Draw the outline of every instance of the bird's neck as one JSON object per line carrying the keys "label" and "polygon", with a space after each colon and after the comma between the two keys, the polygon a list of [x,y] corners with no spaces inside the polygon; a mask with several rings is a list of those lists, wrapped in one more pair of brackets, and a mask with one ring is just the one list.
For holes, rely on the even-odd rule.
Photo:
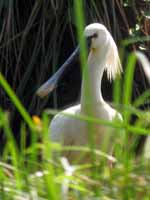
{"label": "bird's neck", "polygon": [[81,108],[82,112],[86,113],[87,110],[94,110],[96,109],[96,105],[105,103],[104,98],[103,100],[101,89],[101,84],[104,71],[105,61],[105,55],[98,56],[100,55],[99,51],[97,54],[92,52],[90,52],[88,59],[88,63],[87,68],[88,70],[85,69],[84,74],[83,72],[83,77],[81,93]]}

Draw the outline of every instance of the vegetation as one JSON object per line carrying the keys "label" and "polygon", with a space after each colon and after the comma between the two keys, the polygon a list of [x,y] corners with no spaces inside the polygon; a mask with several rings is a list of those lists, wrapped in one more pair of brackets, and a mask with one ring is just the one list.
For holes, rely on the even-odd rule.
{"label": "vegetation", "polygon": [[[63,199],[141,199],[148,200],[150,195],[149,184],[150,186],[150,165],[149,160],[145,158],[149,156],[148,152],[140,152],[137,157],[137,151],[144,136],[150,134],[150,113],[148,109],[150,95],[149,86],[141,66],[137,61],[138,55],[132,52],[135,50],[139,50],[148,56],[149,28],[147,7],[149,1],[101,1],[97,0],[89,2],[85,1],[44,1],[40,0],[36,1],[31,0],[27,1],[23,1],[2,0],[0,3],[0,12],[1,16],[0,25],[1,29],[0,42],[1,51],[0,68],[0,120],[1,144],[0,177],[0,199],[50,199],[54,200]],[[115,106],[119,109],[122,114],[124,119],[123,123],[114,122],[110,123],[85,116],[76,116],[80,119],[107,125],[115,128],[116,142],[114,157],[108,155],[103,151],[82,147],[66,147],[56,144],[51,143],[48,134],[48,128],[51,116],[57,113],[53,110],[46,110],[42,112],[46,107],[53,107],[56,109],[75,101],[80,85],[75,86],[69,83],[72,76],[70,74],[68,80],[63,80],[58,89],[54,94],[45,100],[39,100],[34,94],[39,85],[56,69],[71,52],[77,40],[82,44],[81,34],[85,24],[89,23],[97,21],[105,24],[111,32],[115,40],[120,47],[120,52],[124,69],[123,77],[114,82],[112,97]],[[99,157],[97,161],[93,163],[80,164],[76,166],[70,166],[68,162],[63,158],[58,161],[53,160],[52,155],[53,148],[59,152],[69,149],[79,150],[84,153],[85,152],[93,153]],[[108,83],[104,79],[104,85],[103,92],[107,100],[110,93]],[[74,92],[67,94],[69,88],[67,83],[74,88]],[[64,92],[63,100],[57,99],[57,95],[62,95]],[[74,75],[79,76],[79,68],[76,68]],[[82,59],[85,59],[83,42],[83,51]],[[113,163],[113,167],[110,167],[109,162]],[[81,83],[79,77],[77,82]],[[70,38],[71,42],[66,42]]]}

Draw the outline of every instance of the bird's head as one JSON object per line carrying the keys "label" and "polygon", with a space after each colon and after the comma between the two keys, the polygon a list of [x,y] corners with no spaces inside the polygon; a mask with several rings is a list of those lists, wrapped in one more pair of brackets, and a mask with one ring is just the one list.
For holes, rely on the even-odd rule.
{"label": "bird's head", "polygon": [[98,23],[94,23],[87,26],[86,27],[84,31],[84,35],[87,41],[88,46],[90,51],[94,53],[92,53],[93,56],[96,55],[97,59],[99,58],[98,62],[101,62],[104,66],[105,71],[107,72],[107,76],[110,81],[113,79],[115,79],[116,75],[121,73],[122,71],[122,69],[119,56],[117,47],[110,33],[104,25]]}
{"label": "bird's head", "polygon": [[99,49],[105,47],[103,46],[107,46],[109,38],[109,33],[104,25],[98,23],[94,23],[92,24],[91,24],[87,26],[86,27],[84,31],[84,35],[87,41],[88,47],[92,49]]}
{"label": "bird's head", "polygon": [[[96,22],[85,27],[84,34],[85,37],[87,41],[87,45],[89,49],[89,50],[95,52],[96,55],[97,53],[97,58],[100,57],[101,61],[102,62],[107,73],[108,79],[111,80],[115,78],[117,74],[120,74],[122,70],[118,53],[117,47],[111,35],[105,26]],[[60,80],[60,79],[66,68],[71,65],[76,59],[79,55],[79,47],[76,48],[76,49],[68,59],[56,73],[45,83],[37,90],[37,95],[41,97],[44,97],[54,89],[56,88],[58,80]]]}

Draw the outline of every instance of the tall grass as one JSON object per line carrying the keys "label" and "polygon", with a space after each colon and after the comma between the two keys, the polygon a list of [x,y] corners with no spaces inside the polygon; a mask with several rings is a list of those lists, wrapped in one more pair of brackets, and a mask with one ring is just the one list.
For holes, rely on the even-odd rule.
{"label": "tall grass", "polygon": [[[49,5],[56,15],[58,7],[64,7],[62,1],[57,2],[53,1],[42,3],[42,1],[36,1],[32,8],[31,14],[26,26],[25,30],[17,35],[14,28],[14,23],[9,21],[9,17],[7,19],[8,27],[11,31],[6,33],[12,34],[11,40],[6,40],[4,44],[7,54],[2,53],[2,55],[8,55],[4,59],[8,60],[8,65],[17,64],[16,71],[9,69],[9,71],[1,70],[6,78],[8,71],[12,76],[13,82],[10,86],[2,74],[0,72],[0,84],[3,89],[2,96],[7,95],[9,100],[16,108],[23,119],[19,126],[20,144],[16,144],[15,134],[12,129],[10,122],[11,115],[3,109],[0,109],[0,128],[2,131],[6,142],[3,148],[0,164],[0,199],[50,199],[54,200],[63,199],[84,199],[88,198],[107,199],[149,199],[150,193],[149,189],[150,179],[149,170],[150,166],[149,162],[145,159],[143,153],[137,158],[135,155],[135,149],[138,143],[137,138],[138,135],[148,135],[150,132],[150,114],[147,110],[142,112],[138,107],[148,101],[150,94],[149,90],[145,92],[132,103],[132,89],[134,73],[136,65],[136,57],[133,52],[127,56],[121,57],[125,67],[124,79],[115,81],[113,95],[115,105],[123,115],[124,119],[124,123],[110,122],[85,116],[74,116],[79,119],[87,121],[91,124],[96,123],[112,127],[115,129],[116,141],[115,152],[113,157],[102,151],[85,147],[64,147],[58,144],[53,144],[49,139],[48,130],[50,115],[55,115],[57,111],[48,110],[44,111],[41,117],[35,116],[32,117],[26,110],[23,105],[32,92],[27,87],[33,70],[34,72],[34,63],[38,57],[41,66],[43,62],[47,66],[52,60],[52,66],[55,68],[58,62],[59,54],[57,56],[56,49],[60,46],[63,35],[62,34],[57,42],[59,32],[62,28],[57,17],[55,29],[51,30],[56,34],[46,45],[47,39],[42,35],[47,34],[53,26],[53,22],[46,27],[46,21],[50,16],[44,12]],[[111,26],[115,29],[117,22],[116,13],[113,6],[113,24],[109,19],[109,13],[107,9],[110,5],[103,1],[103,6],[99,10],[100,4],[95,1],[91,4],[87,4],[85,0],[82,6],[80,2],[75,1],[68,9],[69,14],[71,12],[72,18],[75,19],[74,24],[77,27],[78,37],[82,47],[81,62],[82,67],[86,65],[86,57],[85,44],[82,38],[82,33],[84,26],[84,17],[82,9],[86,7],[87,10],[94,9],[93,18],[101,20],[110,28]],[[63,159],[60,161],[53,160],[52,153],[53,148],[60,153],[69,149],[82,152],[88,152],[98,156],[101,162],[90,163],[80,164],[75,167],[71,166]],[[27,41],[27,36],[34,26],[37,28],[36,44],[29,54],[31,53],[30,61],[22,79],[19,76],[18,71],[21,65],[25,67],[25,63],[27,63],[28,54],[23,54]],[[35,82],[43,81],[48,70],[37,69]],[[8,5],[2,1],[1,7],[9,7],[9,16],[13,18],[12,8],[14,5],[17,12],[18,7],[9,1]],[[10,49],[6,47],[11,43],[18,62],[14,62],[10,56]],[[36,17],[41,6],[43,10],[41,19],[37,26]],[[31,100],[30,109],[36,108],[36,101],[34,96]],[[134,123],[131,123],[131,115],[136,116]],[[26,95],[26,97],[20,99],[14,94],[14,89],[19,97]],[[114,162],[113,168],[109,168],[108,162]],[[26,144],[28,137],[31,138],[31,145]],[[21,30],[22,25],[17,21],[19,30]],[[118,28],[114,35],[116,38],[119,33]],[[105,11],[104,19],[100,10]],[[50,48],[54,42],[54,51]],[[21,86],[17,86],[18,80],[19,78]],[[39,73],[43,74],[38,81]],[[39,51],[43,53],[39,59]],[[24,93],[26,87],[29,94]],[[21,36],[20,40],[16,42],[14,41]],[[121,13],[124,17],[123,8]],[[125,40],[127,46],[128,39]],[[5,62],[1,61],[1,66]],[[41,37],[44,41],[40,42]],[[131,42],[135,45],[134,41]],[[43,104],[40,109],[44,106]]]}

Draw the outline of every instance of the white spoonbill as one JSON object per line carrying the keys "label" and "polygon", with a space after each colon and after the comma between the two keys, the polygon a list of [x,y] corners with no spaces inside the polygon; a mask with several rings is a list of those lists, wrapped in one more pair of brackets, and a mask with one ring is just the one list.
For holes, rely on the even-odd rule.
{"label": "white spoonbill", "polygon": [[[83,75],[81,94],[81,99],[80,104],[71,107],[57,114],[52,120],[50,126],[50,137],[52,141],[58,142],[65,145],[72,145],[81,146],[89,144],[88,126],[87,122],[82,120],[65,115],[63,115],[67,113],[73,115],[87,115],[87,108],[86,106],[89,102],[85,94],[85,86],[88,85],[91,97],[92,97],[90,108],[92,111],[92,117],[98,118],[110,121],[114,120],[116,118],[122,120],[121,114],[114,109],[103,99],[101,89],[101,85],[102,77],[105,70],[110,81],[115,78],[117,74],[120,74],[122,70],[118,53],[117,47],[111,35],[104,25],[98,23],[94,23],[87,26],[84,31],[84,35],[88,43],[89,52],[88,57],[87,63],[88,71],[89,78],[88,79],[89,83],[87,84],[85,76]],[[76,49],[68,59],[58,71],[44,84],[38,89],[37,94],[42,97],[46,95],[50,92],[55,88],[58,81],[67,67],[72,64],[73,60],[79,55],[79,46]],[[105,135],[108,131],[108,127],[98,124],[94,124],[92,125],[95,136],[95,143],[97,148],[99,148],[103,141]],[[67,152],[66,156],[71,162],[77,155],[78,157],[79,152]]]}

